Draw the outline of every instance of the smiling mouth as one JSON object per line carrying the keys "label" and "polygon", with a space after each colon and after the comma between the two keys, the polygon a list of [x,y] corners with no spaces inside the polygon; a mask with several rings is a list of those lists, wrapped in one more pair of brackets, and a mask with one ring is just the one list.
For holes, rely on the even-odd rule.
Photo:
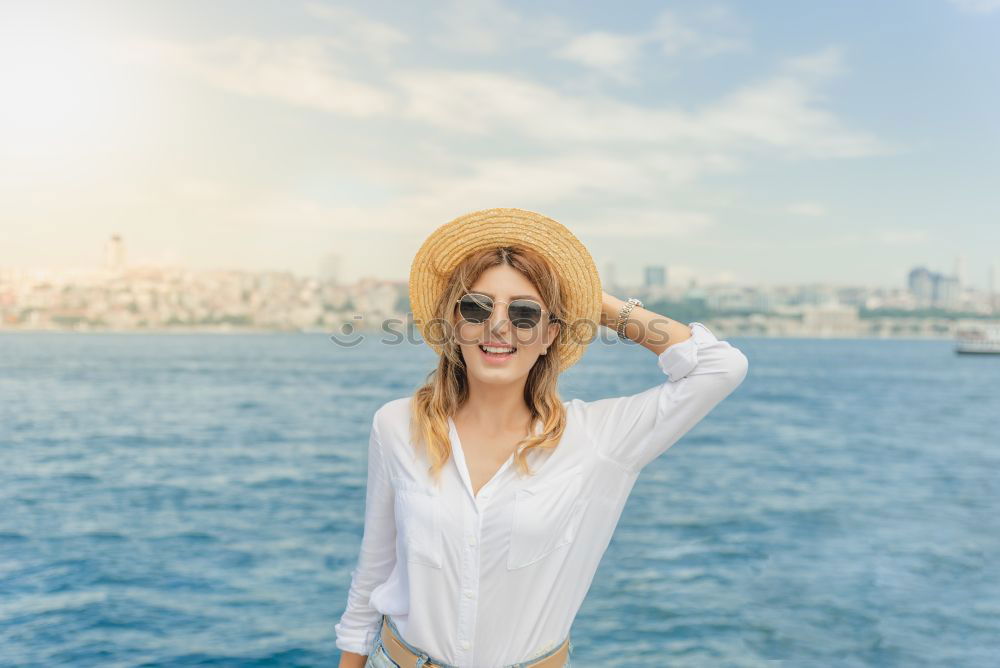
{"label": "smiling mouth", "polygon": [[516,347],[499,347],[478,345],[479,349],[489,358],[502,359],[510,357],[516,354]]}

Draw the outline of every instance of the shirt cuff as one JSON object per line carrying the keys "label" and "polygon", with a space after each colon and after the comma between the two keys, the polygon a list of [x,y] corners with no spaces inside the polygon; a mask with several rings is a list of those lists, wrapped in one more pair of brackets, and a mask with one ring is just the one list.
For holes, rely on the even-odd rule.
{"label": "shirt cuff", "polygon": [[366,655],[370,654],[375,642],[378,630],[378,625],[374,629],[348,632],[342,631],[338,631],[335,644],[338,649],[362,655]]}
{"label": "shirt cuff", "polygon": [[705,325],[699,322],[693,322],[688,324],[691,330],[692,336],[679,343],[672,344],[658,356],[658,364],[661,369],[668,377],[669,381],[675,382],[685,377],[698,365],[698,349],[706,344],[716,342],[717,338]]}

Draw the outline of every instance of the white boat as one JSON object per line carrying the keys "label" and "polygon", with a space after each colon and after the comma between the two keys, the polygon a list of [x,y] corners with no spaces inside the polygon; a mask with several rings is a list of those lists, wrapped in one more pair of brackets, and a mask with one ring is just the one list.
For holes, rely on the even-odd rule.
{"label": "white boat", "polygon": [[967,327],[957,330],[955,352],[959,354],[1000,354],[1000,326],[984,326]]}

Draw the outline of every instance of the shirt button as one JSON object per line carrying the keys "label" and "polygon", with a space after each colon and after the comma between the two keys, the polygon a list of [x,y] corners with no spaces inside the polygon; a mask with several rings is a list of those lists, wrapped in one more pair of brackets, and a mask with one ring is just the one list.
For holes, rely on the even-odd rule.
{"label": "shirt button", "polygon": [[461,644],[462,649],[467,650],[469,649],[470,645],[471,644],[467,641],[462,641]]}
{"label": "shirt button", "polygon": [[471,537],[471,535],[468,539],[468,544],[471,546],[475,546],[476,542],[476,541],[475,537]]}
{"label": "shirt button", "polygon": [[471,599],[472,598],[474,597],[474,594],[471,590],[467,590],[465,593],[466,597]]}

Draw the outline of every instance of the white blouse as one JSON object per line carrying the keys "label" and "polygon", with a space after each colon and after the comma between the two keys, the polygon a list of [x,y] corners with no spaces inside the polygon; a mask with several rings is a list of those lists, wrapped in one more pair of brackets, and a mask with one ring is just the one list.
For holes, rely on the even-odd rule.
{"label": "white blouse", "polygon": [[672,446],[742,382],[748,372],[747,356],[726,341],[719,341],[703,323],[691,322],[692,337],[670,346],[656,358],[668,380],[636,394],[587,402],[575,399],[566,402],[567,426],[557,449],[528,454],[534,476],[520,477],[511,456],[475,496],[455,423],[449,418],[452,454],[441,473],[440,491],[427,471],[429,461],[411,445],[408,432],[410,396],[389,401],[375,411],[369,444],[364,533],[356,568],[352,572],[346,610],[335,628],[337,648],[360,654],[369,654],[383,613],[391,617],[404,639],[439,660],[462,667],[499,667],[525,660],[559,644],[565,638],[584,599],[640,470]]}

